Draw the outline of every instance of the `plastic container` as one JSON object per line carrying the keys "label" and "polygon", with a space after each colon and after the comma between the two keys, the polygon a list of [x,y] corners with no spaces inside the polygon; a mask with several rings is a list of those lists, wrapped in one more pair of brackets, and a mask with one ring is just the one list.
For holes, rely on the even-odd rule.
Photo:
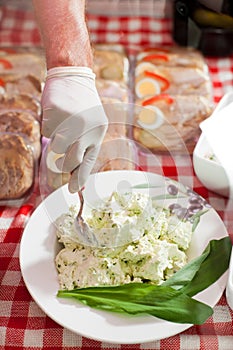
{"label": "plastic container", "polygon": [[87,3],[87,12],[91,14],[95,14],[99,15],[112,17],[113,16],[122,16],[126,17],[139,16],[147,16],[155,18],[163,18],[172,16],[172,8],[173,0],[112,0],[100,0],[102,1],[94,0],[88,0]]}
{"label": "plastic container", "polygon": [[174,45],[170,47],[149,47],[138,52],[135,63],[134,76],[134,82],[132,88],[134,92],[134,100],[135,108],[132,134],[134,139],[143,150],[155,153],[169,153],[174,152],[182,154],[187,153],[192,154],[194,148],[197,140],[200,135],[199,123],[203,120],[210,116],[213,110],[213,91],[207,64],[203,56],[199,51],[192,48],[179,47]]}
{"label": "plastic container", "polygon": [[[213,96],[212,85],[209,74],[208,67],[204,58],[200,52],[194,49],[188,48],[181,48],[176,46],[160,48],[162,47],[151,47],[138,53],[135,65],[134,79],[135,87],[135,94],[137,98],[150,97],[161,94],[182,95],[198,95],[208,97],[212,102]],[[151,92],[151,85],[153,82],[156,86]]]}
{"label": "plastic container", "polygon": [[19,206],[25,202],[31,194],[34,186],[38,169],[38,163],[41,153],[41,136],[40,132],[41,110],[40,100],[42,89],[42,85],[45,74],[45,66],[44,57],[41,50],[32,48],[12,47],[0,47],[0,134],[0,204],[10,206]]}
{"label": "plastic container", "polygon": [[0,133],[0,197],[0,205],[15,206],[19,206],[27,200],[31,193],[34,185],[37,163],[34,157],[33,151],[31,147],[27,142],[23,136],[13,133]]}
{"label": "plastic container", "polygon": [[25,47],[17,47],[13,46],[7,47],[0,47],[0,82],[1,92],[5,94],[10,97],[13,97],[18,94],[26,94],[31,96],[39,102],[41,97],[42,90],[46,75],[46,65],[44,52],[41,48]]}

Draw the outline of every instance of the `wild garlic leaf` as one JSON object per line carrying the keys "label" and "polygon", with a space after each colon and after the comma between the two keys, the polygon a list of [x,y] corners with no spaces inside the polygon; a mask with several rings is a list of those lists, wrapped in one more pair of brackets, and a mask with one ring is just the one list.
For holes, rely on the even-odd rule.
{"label": "wild garlic leaf", "polygon": [[194,232],[200,221],[200,217],[207,212],[209,211],[207,210],[203,210],[205,211],[201,211],[192,216],[193,223],[192,228],[192,232]]}
{"label": "wild garlic leaf", "polygon": [[223,238],[218,240],[211,240],[201,255],[187,263],[183,268],[178,271],[166,281],[162,285],[170,286],[176,289],[182,289],[183,292],[191,296],[192,296],[203,290],[209,286],[213,283],[227,270],[229,265],[230,257],[232,246],[229,236]]}
{"label": "wild garlic leaf", "polygon": [[211,240],[206,249],[204,254],[208,254],[207,258],[201,263],[200,267],[194,277],[182,290],[184,293],[190,296],[193,296],[206,288],[218,280],[229,267],[232,245],[229,235],[219,240]]}
{"label": "wild garlic leaf", "polygon": [[125,313],[133,315],[150,315],[170,321],[181,323],[189,323],[202,324],[208,317],[212,315],[213,310],[208,306],[186,295],[181,292],[169,287],[152,285],[139,283],[130,283],[125,285],[115,286],[110,286],[83,288],[70,291],[64,291],[60,290],[57,297],[74,298],[84,304],[94,308],[112,312]]}

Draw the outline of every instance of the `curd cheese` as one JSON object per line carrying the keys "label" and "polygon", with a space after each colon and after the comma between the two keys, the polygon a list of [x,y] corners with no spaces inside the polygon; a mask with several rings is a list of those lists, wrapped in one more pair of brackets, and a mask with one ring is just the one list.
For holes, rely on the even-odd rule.
{"label": "curd cheese", "polygon": [[[84,218],[103,246],[94,247],[81,244],[74,228],[74,223],[78,210],[78,206],[71,206],[68,213],[63,214],[56,220],[58,241],[65,246],[57,255],[55,260],[61,289],[71,289],[90,286],[116,285],[135,282],[160,284],[167,279],[186,264],[187,260],[186,250],[188,249],[192,236],[192,224],[188,221],[182,221],[168,209],[159,207],[149,196],[141,193],[129,193],[121,194],[114,192],[100,206],[92,210],[90,217]],[[112,241],[112,248],[108,243]]]}

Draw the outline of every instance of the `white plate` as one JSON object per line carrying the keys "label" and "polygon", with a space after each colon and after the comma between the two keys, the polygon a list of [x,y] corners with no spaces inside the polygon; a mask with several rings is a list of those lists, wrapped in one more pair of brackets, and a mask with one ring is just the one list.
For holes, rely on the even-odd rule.
{"label": "white plate", "polygon": [[[78,203],[78,194],[69,194],[66,184],[48,196],[33,213],[23,233],[20,249],[20,266],[25,283],[32,297],[42,310],[57,323],[74,332],[86,337],[101,341],[123,344],[131,344],[147,342],[165,338],[179,333],[192,326],[191,324],[179,324],[165,321],[151,316],[139,317],[124,316],[93,309],[68,299],[57,298],[56,294],[59,288],[56,269],[54,262],[55,256],[60,248],[57,242],[53,223],[55,219],[68,210],[69,205]],[[121,191],[130,190],[135,191],[131,186],[146,183],[151,188],[139,189],[139,191],[148,191],[149,195],[155,196],[160,195],[162,199],[173,185],[173,189],[179,188],[179,195],[176,201],[186,208],[190,205],[190,199],[196,195],[198,201],[203,203],[208,211],[202,216],[199,224],[194,234],[189,254],[190,258],[201,254],[208,242],[212,239],[218,239],[228,235],[226,229],[217,213],[199,196],[180,184],[156,174],[137,171],[112,171],[92,175],[86,184],[85,195],[86,202],[90,204],[108,195],[114,190]],[[226,286],[227,272],[219,280],[204,291],[195,297],[213,307],[219,300]],[[167,206],[176,200],[169,198],[158,201],[161,204]]]}

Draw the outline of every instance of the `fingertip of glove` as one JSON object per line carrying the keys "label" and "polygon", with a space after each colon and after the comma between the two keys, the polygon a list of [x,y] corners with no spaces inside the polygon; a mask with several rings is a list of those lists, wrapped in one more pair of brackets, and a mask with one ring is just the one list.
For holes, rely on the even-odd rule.
{"label": "fingertip of glove", "polygon": [[72,174],[68,185],[68,189],[70,193],[75,193],[81,190],[84,186],[84,184],[77,180],[77,175],[73,176],[73,174]]}
{"label": "fingertip of glove", "polygon": [[79,188],[76,189],[74,186],[69,183],[68,185],[68,189],[71,194],[75,193],[79,191]]}

